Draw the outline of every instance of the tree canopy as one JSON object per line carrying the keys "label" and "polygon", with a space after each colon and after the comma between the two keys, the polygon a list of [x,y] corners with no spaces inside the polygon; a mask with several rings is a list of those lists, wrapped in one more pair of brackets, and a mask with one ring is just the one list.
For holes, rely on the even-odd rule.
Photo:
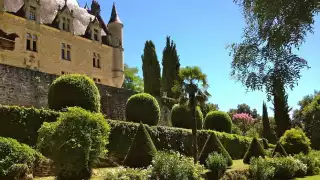
{"label": "tree canopy", "polygon": [[143,92],[144,85],[143,84],[143,79],[138,75],[139,69],[136,67],[130,67],[126,64],[124,64],[124,70],[125,78],[122,87],[123,88],[134,91],[139,92]]}

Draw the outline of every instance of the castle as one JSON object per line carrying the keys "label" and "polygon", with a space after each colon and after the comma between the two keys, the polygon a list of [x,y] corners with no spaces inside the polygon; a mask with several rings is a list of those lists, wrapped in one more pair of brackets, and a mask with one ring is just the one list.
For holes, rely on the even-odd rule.
{"label": "castle", "polygon": [[96,0],[92,0],[91,6],[80,7],[76,0],[0,0],[0,64],[29,69],[55,75],[60,75],[72,73],[76,73],[85,74],[90,77],[98,84],[120,88],[124,82],[123,31],[123,25],[117,13],[115,4],[113,4],[111,16],[109,22],[106,24],[100,14],[101,10],[99,4]]}

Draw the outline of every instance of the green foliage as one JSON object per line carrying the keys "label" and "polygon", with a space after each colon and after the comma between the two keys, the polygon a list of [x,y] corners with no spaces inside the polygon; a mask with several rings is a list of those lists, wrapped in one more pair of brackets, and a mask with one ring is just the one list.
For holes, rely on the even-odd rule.
{"label": "green foliage", "polygon": [[[187,156],[192,156],[192,135],[191,130],[185,129],[168,127],[156,126],[151,127],[145,126],[148,131],[153,142],[158,150],[171,150],[180,152]],[[109,157],[113,157],[114,163],[122,164],[123,161],[131,145],[136,132],[139,126],[139,123],[133,123],[121,121],[108,120],[111,127],[111,131],[109,139],[111,143],[106,147],[109,151]],[[202,148],[207,140],[210,134],[215,133],[217,137],[223,145],[233,159],[242,159],[246,151],[249,146],[252,139],[247,137],[233,134],[224,133],[216,132],[208,130],[202,130],[198,132],[198,147]]]}
{"label": "green foliage", "polygon": [[161,77],[160,72],[160,66],[158,60],[154,43],[150,40],[151,41],[146,41],[144,49],[144,54],[141,56],[142,60],[143,79],[144,81],[144,92],[150,94],[154,96],[160,96],[160,81]]}
{"label": "green foliage", "polygon": [[[191,129],[192,129],[194,123],[192,121],[191,111],[189,105],[179,104],[177,104],[173,106],[171,113],[171,121],[173,126],[176,127]],[[203,125],[203,116],[199,106],[198,108],[197,106],[196,111],[197,129],[202,129]]]}
{"label": "green foliage", "polygon": [[273,152],[272,153],[272,157],[279,156],[288,156],[287,152],[285,150],[279,141],[276,145],[276,147],[275,147]]}
{"label": "green foliage", "polygon": [[125,180],[148,180],[148,177],[150,173],[150,169],[140,169],[122,168],[117,168],[117,169],[110,172],[109,170],[106,174],[103,175],[106,177],[104,180],[120,180],[118,179]]}
{"label": "green foliage", "polygon": [[84,75],[74,74],[66,75],[61,76],[54,80],[50,87],[48,97],[48,104],[50,109],[61,110],[68,107],[72,107],[77,106],[93,112],[100,112],[100,96],[99,91],[93,80],[88,77]]}
{"label": "green foliage", "polygon": [[243,135],[242,131],[241,130],[237,125],[233,124],[232,123],[232,128],[231,133],[234,134],[239,135]]}
{"label": "green foliage", "polygon": [[137,123],[141,122],[145,124],[152,125],[157,125],[159,121],[160,117],[160,108],[158,102],[152,95],[145,93],[140,93],[134,95],[129,98],[126,104],[125,112],[127,121],[135,122]]}
{"label": "green foliage", "polygon": [[219,108],[218,104],[207,103],[203,102],[205,103],[200,103],[200,107],[203,115],[205,117],[207,114],[208,113],[211,111],[218,111],[219,109]]}
{"label": "green foliage", "polygon": [[215,133],[212,133],[208,138],[200,155],[200,156],[199,160],[201,164],[205,164],[206,159],[207,159],[212,152],[216,152],[223,155],[228,166],[231,166],[233,162],[232,163],[232,159],[229,154],[221,143],[219,139],[216,137]]}
{"label": "green foliage", "polygon": [[239,169],[241,170],[237,170],[227,171],[221,179],[222,180],[245,180],[249,179],[249,176],[250,174],[248,169]]}
{"label": "green foliage", "polygon": [[130,67],[126,64],[124,64],[124,70],[125,78],[122,87],[123,88],[137,92],[143,92],[144,85],[143,83],[143,79],[138,75],[137,74],[139,71],[140,70],[136,67]]}
{"label": "green foliage", "polygon": [[265,156],[265,152],[263,147],[258,141],[256,138],[253,138],[253,139],[243,159],[243,162],[247,164],[251,164],[250,163],[251,158],[256,157],[256,158],[260,157],[264,157]]}
{"label": "green foliage", "polygon": [[2,179],[9,180],[18,180],[22,179],[25,180],[25,179],[27,180],[28,174],[29,176],[31,172],[28,166],[29,165],[23,164],[15,164],[11,166],[8,170],[8,172],[5,178]]}
{"label": "green foliage", "polygon": [[99,159],[105,156],[108,151],[105,147],[109,142],[109,137],[110,127],[101,113],[92,113],[81,108],[77,107],[67,108],[67,112],[62,113],[57,122],[51,123],[53,124],[46,123],[40,128],[38,142],[37,146],[40,151],[53,160],[58,173],[58,179],[78,179],[89,178],[91,175],[91,171],[93,166],[98,163]]}
{"label": "green foliage", "polygon": [[207,178],[210,179],[214,180],[218,180],[222,177],[226,170],[228,165],[227,166],[227,162],[225,156],[216,152],[212,152],[214,153],[210,154],[206,160],[206,166],[210,171]]}
{"label": "green foliage", "polygon": [[140,123],[139,127],[135,135],[132,143],[130,148],[124,161],[124,165],[131,167],[138,168],[146,167],[150,165],[153,157],[156,155],[157,150],[148,132],[142,123]]}
{"label": "green foliage", "polygon": [[269,147],[268,140],[264,138],[263,137],[262,141],[264,149],[268,149]]}
{"label": "green foliage", "polygon": [[179,73],[180,65],[179,61],[180,61],[176,48],[176,44],[171,40],[169,36],[167,36],[166,41],[166,45],[163,51],[162,66],[162,91],[167,93],[167,97],[171,97],[172,98],[176,97],[172,91],[173,85],[174,87],[174,83],[179,77]]}
{"label": "green foliage", "polygon": [[315,156],[311,154],[306,155],[302,153],[296,155],[294,155],[294,158],[300,160],[302,163],[307,165],[307,175],[314,175],[319,174],[320,170],[320,161],[319,157]]}
{"label": "green foliage", "polygon": [[43,122],[52,122],[56,121],[56,120],[59,115],[59,113],[50,110],[30,108],[27,108],[15,106],[6,106],[0,105],[0,136],[5,137],[9,137],[17,140],[20,142],[33,146],[36,144],[38,134],[38,130],[41,126]]}
{"label": "green foliage", "polygon": [[298,154],[301,152],[305,153],[305,154],[309,153],[310,149],[310,140],[301,129],[297,129],[293,128],[291,129],[286,131],[284,135],[280,138],[280,143],[281,143],[288,154]]}
{"label": "green foliage", "polygon": [[275,167],[271,166],[269,165],[271,164],[266,163],[266,160],[260,157],[258,158],[253,158],[249,167],[250,174],[251,178],[255,179],[256,180],[266,180],[273,179],[275,172]]}
{"label": "green foliage", "polygon": [[25,175],[29,170],[33,168],[35,164],[41,160],[43,158],[41,154],[37,152],[27,145],[25,144],[20,143],[16,140],[11,138],[8,138],[0,137],[0,160],[1,158],[0,165],[0,178],[3,179],[10,178],[14,178],[20,175]]}
{"label": "green foliage", "polygon": [[262,133],[262,137],[263,137],[270,141],[270,142],[274,142],[274,140],[275,140],[271,130],[270,123],[268,115],[267,107],[265,102],[263,102],[263,107],[262,120],[263,128]]}
{"label": "green foliage", "polygon": [[152,162],[151,175],[151,179],[172,180],[187,180],[185,179],[192,180],[203,180],[202,176],[206,173],[205,169],[202,165],[193,163],[193,159],[191,158],[186,157],[177,152],[168,153],[164,152],[158,152],[154,158]]}
{"label": "green foliage", "polygon": [[208,113],[205,119],[205,121],[204,128],[207,129],[215,130],[217,131],[231,133],[232,126],[232,122],[230,117],[227,113],[220,111],[212,111]]}

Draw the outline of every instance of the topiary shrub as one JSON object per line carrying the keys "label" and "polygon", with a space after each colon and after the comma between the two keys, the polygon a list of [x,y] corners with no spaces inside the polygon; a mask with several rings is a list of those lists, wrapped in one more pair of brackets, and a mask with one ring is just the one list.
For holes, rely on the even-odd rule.
{"label": "topiary shrub", "polygon": [[232,122],[230,117],[227,113],[220,111],[212,111],[208,113],[205,119],[204,129],[209,129],[218,131],[222,132],[231,133],[232,127]]}
{"label": "topiary shrub", "polygon": [[90,111],[95,112],[100,112],[100,96],[99,91],[93,80],[88,77],[84,75],[74,74],[66,75],[61,76],[54,80],[49,89],[48,98],[48,105],[50,109],[57,110],[61,110],[68,107],[72,107],[77,106]]}
{"label": "topiary shrub", "polygon": [[160,109],[159,105],[157,101],[152,95],[145,93],[141,93],[133,95],[129,98],[126,104],[125,113],[127,121],[136,122],[138,123],[141,122],[145,124],[152,125],[157,125],[159,121],[160,117]]}
{"label": "topiary shrub", "polygon": [[301,152],[305,153],[305,154],[309,153],[310,149],[310,140],[306,135],[301,129],[297,129],[293,128],[291,129],[286,131],[282,137],[280,139],[280,143],[281,143],[288,154],[298,154]]}
{"label": "topiary shrub", "polygon": [[0,137],[0,179],[6,179],[10,180],[27,176],[28,173],[32,173],[32,168],[33,170],[34,165],[42,159],[43,159],[43,156],[30,147],[24,144],[18,142],[17,140],[9,138]]}
{"label": "topiary shrub", "polygon": [[[194,123],[192,122],[191,111],[189,105],[175,104],[172,109],[171,114],[171,121],[173,126],[176,127],[184,128],[188,129],[192,129]],[[197,106],[196,109],[196,115],[197,125],[197,129],[202,129],[203,125],[203,116],[200,107]]]}
{"label": "topiary shrub", "polygon": [[227,164],[226,158],[224,157],[225,156],[216,152],[212,152],[214,153],[210,154],[206,160],[206,166],[210,171],[211,172],[207,173],[207,179],[214,180],[218,180],[222,177],[226,170],[228,165]]}
{"label": "topiary shrub", "polygon": [[275,157],[278,153],[278,156],[288,156],[287,152],[285,150],[279,141],[276,145],[276,148],[275,146],[274,150],[272,154],[272,157]]}
{"label": "topiary shrub", "polygon": [[62,113],[57,122],[51,123],[46,123],[40,128],[38,142],[37,146],[40,151],[54,161],[55,168],[57,168],[58,179],[88,179],[91,175],[92,167],[98,162],[99,158],[104,157],[107,152],[106,146],[109,142],[108,140],[110,128],[102,114],[98,113],[92,113],[79,107],[71,107],[73,108],[68,108],[66,112]]}
{"label": "topiary shrub", "polygon": [[211,133],[208,138],[200,155],[200,156],[199,160],[201,164],[205,164],[205,162],[209,155],[210,154],[213,152],[216,152],[223,155],[224,156],[228,166],[231,166],[233,162],[232,159],[229,154],[221,143],[219,139],[216,137],[215,133]]}
{"label": "topiary shrub", "polygon": [[149,179],[156,180],[202,180],[202,176],[206,173],[205,167],[199,164],[194,164],[193,159],[193,158],[186,157],[182,155],[178,152],[173,152],[169,153],[165,152],[158,152],[152,161],[151,174]]}
{"label": "topiary shrub", "polygon": [[269,147],[268,140],[264,138],[262,138],[262,141],[264,149],[268,149]]}
{"label": "topiary shrub", "polygon": [[154,157],[157,151],[149,134],[142,123],[140,123],[140,125],[136,133],[130,148],[124,161],[124,165],[131,167],[136,168],[146,167],[150,165],[153,157]]}
{"label": "topiary shrub", "polygon": [[250,161],[252,157],[257,157],[255,158],[261,157],[265,157],[265,152],[263,146],[258,142],[257,138],[253,138],[253,139],[243,159],[243,162],[247,164],[250,164]]}

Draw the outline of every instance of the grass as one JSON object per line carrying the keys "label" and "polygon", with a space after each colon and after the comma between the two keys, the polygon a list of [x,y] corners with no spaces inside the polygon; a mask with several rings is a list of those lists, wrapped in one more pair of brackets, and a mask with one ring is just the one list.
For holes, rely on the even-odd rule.
{"label": "grass", "polygon": [[244,169],[248,169],[249,167],[249,165],[248,164],[244,164],[242,159],[238,159],[240,160],[233,160],[233,165],[226,171],[240,170]]}
{"label": "grass", "polygon": [[295,180],[319,180],[320,179],[320,175],[317,175],[313,176],[307,176],[303,178],[298,178]]}

